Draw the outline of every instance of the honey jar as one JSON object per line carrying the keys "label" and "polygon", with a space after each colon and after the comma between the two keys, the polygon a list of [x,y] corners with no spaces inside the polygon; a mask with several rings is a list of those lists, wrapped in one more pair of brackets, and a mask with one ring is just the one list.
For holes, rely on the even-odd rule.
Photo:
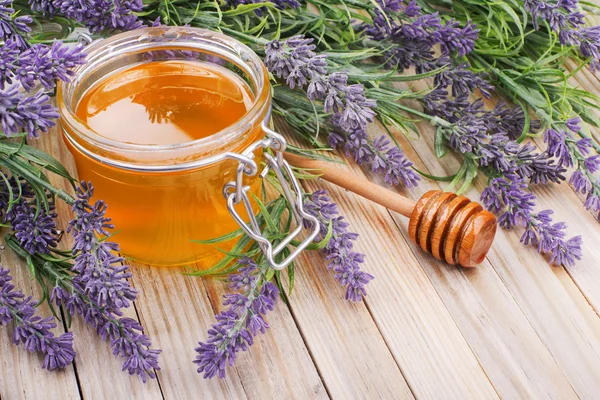
{"label": "honey jar", "polygon": [[[268,72],[259,57],[242,43],[218,33],[187,27],[154,27],[127,32],[92,44],[86,49],[87,63],[76,68],[74,79],[58,86],[58,103],[64,140],[74,157],[79,178],[94,183],[95,198],[105,200],[117,232],[112,240],[119,242],[124,255],[138,261],[154,265],[184,265],[194,263],[206,268],[219,259],[231,243],[205,244],[207,240],[218,238],[241,228],[258,242],[273,267],[283,268],[293,257],[277,262],[276,257],[292,239],[274,245],[262,238],[248,192],[259,193],[261,163],[274,170],[284,185],[284,191],[292,204],[298,227],[289,238],[299,235],[303,220],[310,219],[313,232],[292,252],[294,256],[316,236],[318,222],[302,211],[301,191],[281,153],[286,145],[281,136],[269,129],[271,94]],[[269,147],[276,152],[264,152]]]}

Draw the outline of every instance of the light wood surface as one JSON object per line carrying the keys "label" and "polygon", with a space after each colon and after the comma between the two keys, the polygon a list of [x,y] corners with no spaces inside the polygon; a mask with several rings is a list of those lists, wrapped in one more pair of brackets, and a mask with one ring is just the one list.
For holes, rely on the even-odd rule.
{"label": "light wood surface", "polygon": [[[535,188],[539,206],[556,210],[556,219],[568,222],[568,234],[584,236],[584,257],[576,266],[567,269],[551,266],[533,249],[519,244],[520,233],[498,230],[494,245],[485,260],[477,269],[458,269],[427,255],[410,239],[408,219],[329,183],[317,180],[304,182],[307,190],[327,189],[359,238],[356,249],[367,254],[364,269],[376,277],[369,285],[365,303],[349,304],[344,299],[344,291],[326,268],[326,260],[316,252],[306,252],[297,260],[295,286],[288,306],[281,302],[268,318],[271,330],[259,338],[249,352],[242,354],[226,379],[206,381],[194,371],[194,347],[205,335],[220,307],[224,286],[221,281],[184,276],[177,270],[134,265],[132,284],[142,292],[129,316],[141,320],[156,347],[163,349],[157,380],[144,384],[120,371],[121,362],[110,354],[110,348],[76,318],[73,327],[77,356],[75,365],[59,373],[41,370],[42,359],[10,344],[9,329],[0,326],[0,400],[27,399],[289,399],[362,399],[366,398],[469,399],[599,398],[600,390],[600,226],[593,216],[584,210],[581,199],[566,184]],[[460,163],[451,155],[439,160],[434,156],[432,127],[419,123],[422,138],[407,138],[401,131],[393,135],[417,168],[433,175],[454,174]],[[28,278],[25,264],[7,248],[0,251],[2,265],[11,269],[18,287],[29,294],[39,295],[35,282]],[[51,153],[73,170],[73,163],[56,130],[30,143]],[[393,189],[415,202],[428,191],[444,189],[444,185],[425,179],[415,189]],[[578,75],[579,85],[600,95],[600,80],[586,70]],[[357,176],[363,176],[383,185],[381,178],[351,163],[341,167]],[[477,200],[486,181],[480,177],[466,195]],[[65,227],[69,218],[67,206],[59,205],[60,226]],[[373,126],[369,134],[375,137],[382,133],[381,127]],[[53,184],[65,185],[64,181],[53,178]],[[591,131],[599,139],[600,130]]]}

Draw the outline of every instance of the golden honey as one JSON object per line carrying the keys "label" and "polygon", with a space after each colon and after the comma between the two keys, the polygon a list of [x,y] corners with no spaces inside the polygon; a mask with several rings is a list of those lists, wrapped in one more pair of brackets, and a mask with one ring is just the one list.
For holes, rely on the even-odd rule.
{"label": "golden honey", "polygon": [[[59,87],[59,107],[65,140],[75,159],[79,178],[91,181],[95,188],[95,198],[105,200],[108,205],[108,216],[114,220],[116,234],[113,239],[118,242],[124,255],[139,261],[155,265],[177,265],[197,263],[207,268],[223,255],[218,248],[227,250],[232,242],[211,245],[196,243],[225,235],[240,228],[230,216],[222,190],[224,184],[235,180],[239,161],[218,156],[231,152],[239,153],[264,136],[262,125],[269,116],[270,96],[266,72],[258,59],[237,59],[240,49],[234,40],[202,32],[192,31],[194,35],[185,35],[185,39],[169,36],[164,40],[186,48],[185,57],[173,56],[174,51],[164,51],[152,35],[145,54],[136,54],[124,45],[121,53],[106,57],[106,51],[113,53],[115,43],[101,43],[87,53],[92,59],[92,68],[79,71],[81,78],[69,87]],[[156,31],[149,29],[115,36],[117,46],[122,43],[139,46],[140,37]],[[210,46],[213,41],[235,46],[231,54],[214,55]],[[257,193],[259,179],[246,177],[244,183]],[[189,57],[189,51],[197,51],[197,57]],[[190,32],[179,27],[177,32]],[[94,57],[100,58],[93,67]]]}

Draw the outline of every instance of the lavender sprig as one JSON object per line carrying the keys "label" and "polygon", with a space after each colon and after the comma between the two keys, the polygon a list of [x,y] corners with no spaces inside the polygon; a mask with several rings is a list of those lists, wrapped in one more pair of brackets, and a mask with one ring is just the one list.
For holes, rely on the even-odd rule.
{"label": "lavender sprig", "polygon": [[208,332],[208,338],[206,342],[200,342],[196,350],[197,356],[194,362],[198,367],[198,373],[203,373],[205,379],[216,377],[225,378],[227,366],[233,366],[239,351],[246,351],[254,343],[254,337],[260,333],[265,333],[269,326],[263,316],[269,311],[273,310],[279,293],[278,288],[272,283],[267,281],[265,275],[266,267],[257,265],[254,261],[247,257],[238,261],[240,267],[236,273],[229,276],[230,288],[239,292],[224,295],[224,305],[228,308],[216,316],[217,321]]}
{"label": "lavender sprig", "polygon": [[72,208],[75,217],[69,224],[67,231],[72,234],[75,240],[72,253],[76,256],[72,271],[78,273],[73,280],[73,285],[82,293],[90,297],[97,306],[112,309],[128,308],[136,298],[137,293],[126,280],[132,276],[127,265],[121,265],[124,259],[115,255],[119,248],[117,243],[97,239],[97,234],[106,237],[114,226],[106,216],[107,205],[101,200],[96,201],[94,205],[89,205],[94,189],[90,182],[83,182],[77,189],[75,202]]}
{"label": "lavender sprig", "polygon": [[38,211],[34,203],[22,198],[12,208],[9,213],[6,214],[13,230],[22,247],[32,255],[37,253],[44,254],[50,253],[51,249],[57,245],[57,237],[58,233],[55,220],[57,215],[54,211],[54,206],[50,203],[48,211],[43,203]]}
{"label": "lavender sprig", "polygon": [[49,370],[60,369],[64,368],[73,362],[75,355],[73,348],[73,334],[69,332],[57,337],[50,331],[57,326],[53,317],[42,318],[35,314],[35,303],[31,297],[26,297],[19,291],[15,290],[9,270],[0,267],[0,324],[6,325],[12,322],[15,326],[12,339],[15,345],[23,344],[31,352],[39,352],[45,355],[42,367]]}
{"label": "lavender sprig", "polygon": [[349,225],[339,213],[337,205],[332,202],[324,190],[317,190],[309,199],[305,200],[305,211],[314,216],[319,220],[321,227],[319,236],[321,240],[327,237],[330,223],[332,227],[332,235],[330,240],[323,250],[329,263],[327,267],[335,272],[335,277],[346,289],[345,299],[355,302],[361,301],[366,294],[365,286],[375,277],[361,270],[361,266],[364,262],[364,255],[353,250],[353,243],[359,235],[348,231]]}
{"label": "lavender sprig", "polygon": [[11,6],[12,4],[12,0],[0,0],[0,42],[13,42],[18,50],[24,50],[29,47],[25,38],[31,30],[29,26],[33,21],[32,17],[30,15],[16,16],[15,11]]}
{"label": "lavender sprig", "polygon": [[55,125],[55,121],[58,117],[57,111],[49,102],[49,98],[45,93],[41,92],[28,96],[18,91],[18,86],[14,85],[4,90],[0,90],[0,124],[4,135],[10,137],[24,131],[31,137],[39,137],[39,131],[46,132]]}
{"label": "lavender sprig", "polygon": [[581,129],[581,119],[577,117],[567,120],[564,124],[564,130],[557,127],[547,129],[544,133],[544,141],[547,145],[547,153],[556,158],[558,164],[567,168],[576,168],[569,180],[569,182],[577,192],[587,196],[584,205],[587,210],[593,212],[597,217],[600,210],[600,183],[595,175],[600,169],[600,155],[596,154],[592,154],[592,138],[578,136]]}
{"label": "lavender sprig", "polygon": [[531,13],[533,20],[534,28],[539,29],[539,20],[543,20],[547,22],[551,30],[557,33],[561,44],[568,46],[579,46],[581,54],[584,58],[591,58],[591,67],[594,72],[600,69],[600,26],[589,27],[585,27],[585,15],[580,11],[579,0],[560,0],[556,1],[542,0],[524,0],[524,8]]}
{"label": "lavender sprig", "polygon": [[414,0],[402,7],[399,1],[377,0],[380,7],[373,8],[373,15],[372,24],[366,24],[361,27],[379,48],[385,49],[384,59],[389,67],[397,68],[402,71],[412,66],[420,73],[434,70],[442,66],[435,55],[434,46],[441,45],[442,59],[449,60],[448,56],[464,57],[473,50],[479,33],[474,24],[470,22],[463,27],[454,19],[443,23],[437,13],[429,14],[422,13],[420,8]]}
{"label": "lavender sprig", "polygon": [[348,132],[357,129],[365,129],[368,124],[374,121],[375,113],[372,109],[377,105],[374,100],[366,98],[363,85],[357,84],[349,85],[347,73],[341,72],[327,73],[327,55],[318,55],[314,52],[316,48],[312,39],[301,36],[294,36],[283,42],[277,40],[267,43],[265,61],[267,68],[277,77],[286,81],[287,85],[292,89],[307,87],[308,98],[313,101],[318,100],[323,101],[325,111],[331,115],[335,125]]}
{"label": "lavender sprig", "polygon": [[[93,33],[100,33],[105,31],[118,30],[126,31],[141,28],[143,24],[135,13],[141,12],[143,8],[143,4],[142,0],[51,0],[52,6],[45,6],[43,2],[31,1],[32,8],[51,15],[55,13],[76,21],[84,25]],[[38,9],[33,7],[38,5]]]}
{"label": "lavender sprig", "polygon": [[159,350],[152,350],[150,340],[143,332],[142,326],[135,320],[123,317],[122,309],[128,308],[137,296],[137,291],[131,287],[127,279],[131,277],[128,265],[121,265],[123,258],[114,255],[120,249],[116,243],[98,239],[97,235],[108,236],[108,230],[114,228],[105,214],[107,207],[103,201],[97,200],[94,205],[90,204],[94,189],[90,182],[82,182],[76,192],[76,198],[72,208],[75,218],[69,223],[68,232],[72,234],[75,240],[72,253],[77,257],[71,271],[75,273],[69,291],[57,286],[52,294],[52,300],[58,305],[64,304],[71,315],[77,313],[83,317],[86,323],[94,327],[103,340],[110,339],[113,354],[125,358],[123,369],[128,371],[131,375],[138,374],[145,383],[148,377],[155,378],[155,370],[159,370],[158,360]]}
{"label": "lavender sprig", "polygon": [[[138,375],[145,382],[150,378],[156,378],[155,370],[161,370],[157,362],[160,351],[152,349],[150,339],[143,332],[142,326],[134,319],[123,317],[123,309],[130,307],[138,293],[126,280],[132,276],[127,265],[121,265],[123,259],[115,255],[119,245],[97,237],[106,237],[113,227],[106,215],[106,205],[101,201],[90,204],[93,193],[92,185],[83,181],[77,189],[72,209],[75,217],[69,224],[68,232],[74,236],[73,253],[76,261],[71,265],[70,258],[60,258],[61,254],[52,249],[56,246],[55,214],[52,207],[48,212],[44,206],[38,211],[29,199],[34,194],[25,182],[18,186],[13,179],[10,183],[16,202],[9,208],[9,194],[6,187],[0,192],[0,205],[4,206],[4,219],[10,221],[15,234],[8,242],[24,257],[28,256],[36,269],[36,274],[43,276],[54,285],[49,300],[57,306],[64,306],[69,314],[81,316],[88,325],[92,326],[103,340],[109,340],[115,356],[124,358],[123,370],[127,370],[132,375]],[[51,251],[56,252],[49,258],[45,255]],[[13,242],[18,243],[16,249]]]}
{"label": "lavender sprig", "polygon": [[370,164],[373,172],[383,174],[389,184],[403,184],[408,187],[415,186],[421,178],[412,168],[412,163],[397,146],[392,146],[388,138],[382,137],[375,140],[370,139],[366,133],[367,124],[374,122],[376,101],[367,98],[363,84],[348,84],[348,74],[341,72],[327,73],[327,55],[316,55],[313,40],[299,36],[295,36],[283,42],[273,41],[266,45],[265,63],[270,71],[277,77],[284,80],[291,89],[305,87],[308,98],[312,101],[322,101],[325,113],[331,114],[329,121],[331,128],[329,134],[329,143],[334,148],[343,147],[348,155],[352,156],[360,164]]}
{"label": "lavender sprig", "polygon": [[161,370],[157,360],[162,351],[152,349],[150,338],[143,333],[143,328],[138,321],[122,316],[122,310],[106,307],[101,307],[88,296],[83,293],[73,285],[69,285],[68,280],[58,280],[51,294],[50,300],[58,306],[64,305],[70,315],[80,315],[88,325],[94,328],[103,341],[109,340],[115,356],[119,356],[125,359],[123,366],[123,371],[127,371],[131,375],[138,375],[144,383],[149,379],[156,378],[156,371]]}
{"label": "lavender sprig", "polygon": [[560,266],[572,266],[576,260],[580,260],[582,254],[581,247],[582,241],[580,235],[566,240],[566,232],[567,225],[563,222],[553,223],[551,218],[552,210],[546,210],[536,213],[534,211],[536,196],[532,193],[527,191],[527,185],[521,176],[513,172],[492,180],[491,184],[485,188],[482,194],[482,200],[487,208],[499,215],[499,225],[508,229],[519,226],[524,227],[525,231],[521,238],[521,242],[527,245],[537,246],[538,253],[549,253],[551,257],[550,262]]}

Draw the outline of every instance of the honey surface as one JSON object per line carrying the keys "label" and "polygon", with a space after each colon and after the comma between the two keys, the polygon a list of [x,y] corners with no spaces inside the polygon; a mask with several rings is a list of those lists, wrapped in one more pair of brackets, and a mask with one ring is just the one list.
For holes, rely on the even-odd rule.
{"label": "honey surface", "polygon": [[[223,184],[234,180],[238,161],[230,160],[189,171],[152,173],[124,170],[94,161],[72,147],[80,179],[92,181],[95,187],[95,198],[105,200],[108,205],[108,216],[112,218],[117,232],[113,239],[120,244],[123,255],[153,265],[189,265],[198,260],[201,268],[209,268],[223,254],[216,248],[227,249],[231,244],[204,245],[193,241],[213,239],[239,229],[229,213],[222,192]],[[236,122],[244,115],[252,100],[249,90],[242,80],[224,68],[201,63],[179,62],[152,62],[122,71],[99,82],[84,95],[77,107],[77,113],[97,134],[123,142],[145,144],[170,144],[188,141],[208,136]],[[232,145],[242,149],[264,135],[259,122],[243,127],[249,132]],[[247,183],[257,193],[258,179],[248,179]]]}
{"label": "honey surface", "polygon": [[77,116],[98,134],[114,140],[127,143],[164,145],[187,142],[211,135],[233,124],[245,114],[251,102],[251,98],[242,80],[230,71],[222,67],[207,63],[174,61],[161,61],[147,63],[130,68],[106,79],[89,90],[79,102],[76,112]]}

